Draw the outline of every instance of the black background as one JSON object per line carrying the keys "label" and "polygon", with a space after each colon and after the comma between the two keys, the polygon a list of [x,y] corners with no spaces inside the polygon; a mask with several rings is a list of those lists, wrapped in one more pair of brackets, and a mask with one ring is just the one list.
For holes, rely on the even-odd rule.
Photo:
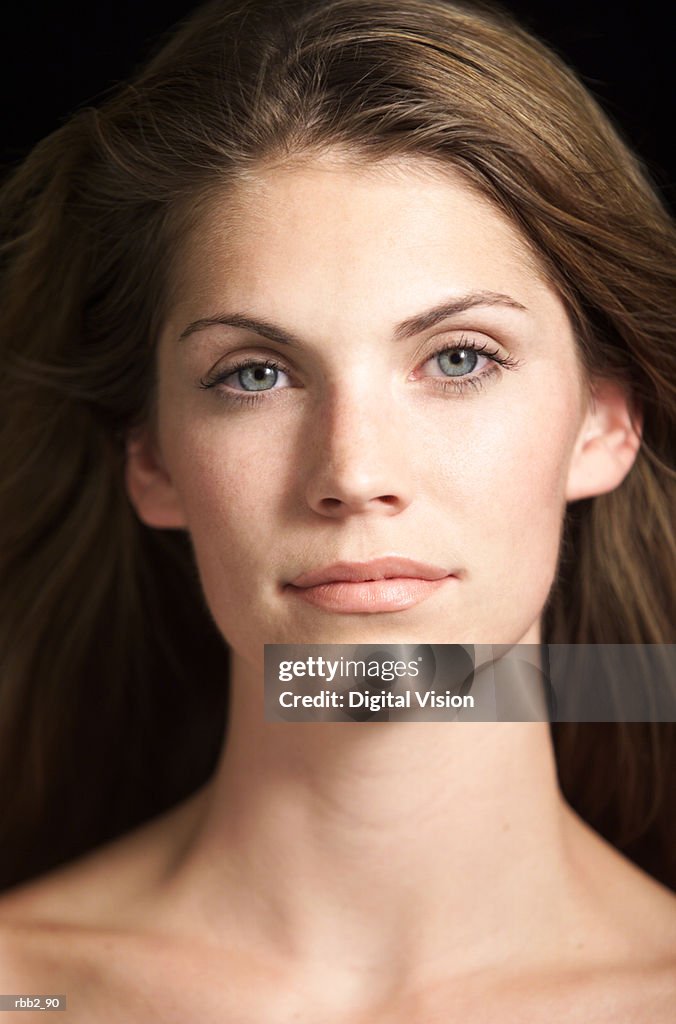
{"label": "black background", "polygon": [[[75,108],[95,101],[98,93],[128,76],[141,62],[159,34],[200,4],[177,0],[158,2],[97,0],[90,3],[16,2],[10,19],[4,19],[0,66],[0,82],[4,108],[0,160],[4,168],[19,161],[38,140],[58,126]],[[518,16],[524,25],[555,49],[578,73],[646,165],[672,209],[676,209],[676,194],[672,139],[674,119],[672,72],[674,40],[664,16],[659,17],[657,0],[639,4],[529,2],[510,0],[504,5]]]}

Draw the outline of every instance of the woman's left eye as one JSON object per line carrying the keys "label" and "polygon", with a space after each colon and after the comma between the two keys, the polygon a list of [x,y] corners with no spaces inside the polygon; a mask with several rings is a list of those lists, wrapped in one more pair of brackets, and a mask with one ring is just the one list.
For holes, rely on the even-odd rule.
{"label": "woman's left eye", "polygon": [[435,379],[435,385],[445,392],[460,395],[470,390],[476,392],[481,390],[486,382],[500,372],[500,368],[508,370],[516,368],[520,365],[520,361],[491,348],[489,344],[482,344],[462,336],[457,344],[445,347],[430,356],[423,365],[428,366],[437,371],[427,375]]}
{"label": "woman's left eye", "polygon": [[444,376],[450,378],[459,378],[468,375],[474,371],[483,358],[485,366],[490,360],[473,346],[467,345],[463,347],[457,346],[442,349],[427,360],[425,366],[430,365],[439,370],[440,374],[431,374],[431,376]]}

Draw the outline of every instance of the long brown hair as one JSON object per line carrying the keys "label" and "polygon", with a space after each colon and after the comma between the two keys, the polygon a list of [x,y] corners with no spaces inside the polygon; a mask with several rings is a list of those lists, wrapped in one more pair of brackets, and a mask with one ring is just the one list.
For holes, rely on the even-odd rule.
{"label": "long brown hair", "polygon": [[[454,169],[513,220],[569,310],[586,374],[622,381],[643,413],[643,439],[634,467],[614,492],[568,505],[560,566],[545,612],[545,643],[668,643],[674,619],[674,477],[669,442],[674,436],[676,353],[673,343],[674,229],[649,175],[583,85],[556,55],[494,6],[432,0],[214,0],[193,13],[164,40],[134,79],[74,115],[7,174],[0,198],[0,335],[2,343],[0,675],[0,888],[19,883],[124,832],[194,792],[212,773],[227,723],[228,651],[207,609],[186,533],[148,529],[136,516],[124,490],[124,434],[149,414],[155,389],[155,344],[178,265],[180,245],[214,199],[264,164],[302,159],[337,148],[366,165],[391,156],[422,156]],[[590,824],[659,880],[676,887],[675,850],[667,846],[668,782],[673,779],[676,744],[673,724],[552,724],[552,734],[563,794]]]}

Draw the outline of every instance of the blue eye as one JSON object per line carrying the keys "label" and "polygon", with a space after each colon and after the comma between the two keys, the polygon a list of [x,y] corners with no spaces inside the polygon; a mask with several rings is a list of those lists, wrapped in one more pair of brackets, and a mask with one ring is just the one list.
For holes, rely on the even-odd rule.
{"label": "blue eye", "polygon": [[[279,378],[280,373],[287,375],[281,365],[272,360],[259,361],[255,360],[248,360],[230,367],[207,380],[200,381],[200,387],[210,388],[222,383],[227,385],[230,390],[253,394],[273,390]],[[234,386],[229,380],[235,376],[240,388]]]}
{"label": "blue eye", "polygon": [[251,364],[241,367],[237,372],[237,377],[239,382],[244,390],[260,391],[271,389],[277,381],[279,375],[279,371],[276,366],[266,363],[264,364]]}
{"label": "blue eye", "polygon": [[[436,368],[439,372],[426,375],[433,379],[436,387],[445,392],[459,395],[471,389],[476,392],[480,391],[486,383],[498,373],[500,368],[511,369],[520,365],[519,361],[493,350],[486,344],[480,344],[462,335],[457,345],[446,346],[429,356],[424,365]],[[479,366],[479,372],[474,372]],[[479,365],[483,360],[483,366]]]}
{"label": "blue eye", "polygon": [[444,373],[450,376],[461,376],[474,370],[479,359],[479,356],[476,350],[472,348],[458,348],[456,349],[445,349],[438,353],[436,357],[438,364]]}

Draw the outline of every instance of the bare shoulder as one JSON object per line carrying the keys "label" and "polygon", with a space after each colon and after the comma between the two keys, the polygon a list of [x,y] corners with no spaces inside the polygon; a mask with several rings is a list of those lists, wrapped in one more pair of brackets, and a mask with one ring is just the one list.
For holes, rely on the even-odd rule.
{"label": "bare shoulder", "polygon": [[91,1011],[91,1000],[85,996],[88,991],[95,991],[103,973],[101,966],[105,959],[106,938],[101,932],[77,923],[78,916],[92,912],[96,896],[89,883],[90,865],[81,871],[71,866],[66,870],[54,872],[33,882],[24,884],[0,896],[0,991],[4,993],[65,997],[69,1020],[78,1021],[79,1015],[73,1012],[73,1000],[80,1001],[84,995]]}
{"label": "bare shoulder", "polygon": [[[100,926],[91,922],[91,905],[87,915],[69,913],[60,921],[54,913],[63,902],[63,892],[50,891],[43,879],[40,888],[41,901],[35,888],[13,896],[0,911],[0,992],[65,996],[69,1022],[76,1024],[108,1024],[112,1020],[133,1024],[184,1024],[185,1020],[200,1019],[212,1024],[240,1018],[244,1009],[252,1021],[271,1021],[269,1001],[276,988],[274,975],[239,949],[218,950],[187,944],[157,930],[101,921]],[[72,877],[68,882],[69,896],[74,893]],[[21,912],[24,899],[25,915]]]}
{"label": "bare shoulder", "polygon": [[451,1006],[459,1020],[470,1021],[478,1019],[489,1024],[562,1024],[580,1021],[590,1024],[672,1024],[676,1002],[676,966],[663,963],[637,969],[617,966],[598,972],[594,967],[516,975],[490,986],[481,978],[461,989],[460,1006],[455,992],[447,998],[443,1010],[440,1003],[436,1003],[437,1013],[425,1016],[425,1024],[445,1024],[457,1017],[447,1015]]}
{"label": "bare shoulder", "polygon": [[618,963],[626,960],[627,964],[654,966],[667,972],[676,965],[676,894],[637,866],[603,838],[580,818],[574,815],[576,840],[573,854],[581,900],[589,907],[590,935],[596,935],[597,948],[613,953]]}
{"label": "bare shoulder", "polygon": [[642,870],[603,838],[584,821],[571,812],[570,818],[575,841],[571,849],[579,883],[578,899],[587,912],[581,919],[581,937],[579,943],[579,962],[572,967],[568,983],[556,987],[562,994],[563,1020],[574,1019],[586,1007],[584,1019],[593,1024],[613,1021],[617,1024],[668,1024],[673,1018],[676,1001],[676,894]]}
{"label": "bare shoulder", "polygon": [[[149,901],[172,853],[168,837],[179,836],[188,801],[125,835],[47,873],[0,893],[0,993],[78,993],[89,1007],[107,992],[112,1005],[112,985],[116,985],[116,1000],[127,981],[133,980],[136,967],[151,959],[158,961],[157,944],[140,924],[139,908]],[[72,1000],[68,1002],[69,1020],[79,1019],[72,1011]]]}
{"label": "bare shoulder", "polygon": [[129,878],[114,878],[107,893],[90,863],[77,868],[69,867],[66,880],[47,877],[0,898],[0,992],[65,996],[69,1022],[76,1024],[96,1024],[118,1019],[134,1024],[162,1019],[174,1024],[170,1013],[155,1017],[150,1009],[164,989],[164,978],[179,979],[184,973],[184,965],[170,942],[163,943],[161,936],[124,924],[124,902],[119,922],[112,911],[116,894],[128,894]]}
{"label": "bare shoulder", "polygon": [[32,880],[0,893],[0,993],[65,994],[70,1022],[88,1024],[118,1019],[133,1024],[162,1020],[163,1024],[178,1024],[190,1016],[184,994],[195,990],[194,979],[197,974],[209,975],[206,991],[221,998],[224,963],[233,969],[233,974],[246,979],[250,964],[234,950],[207,965],[203,953],[153,925],[153,913],[157,893],[184,838],[199,799],[198,795],[117,839]]}
{"label": "bare shoulder", "polygon": [[188,799],[116,839],[93,850],[32,880],[0,893],[0,929],[9,925],[37,928],[55,926],[91,929],[132,926],[136,923],[135,909],[152,899],[153,893],[168,871],[204,795],[199,792]]}
{"label": "bare shoulder", "polygon": [[[162,986],[149,970],[159,961],[156,950],[151,953],[145,937],[111,930],[52,924],[20,924],[4,921],[0,927],[0,992],[58,997],[64,999],[69,1021],[73,1024],[102,1024],[111,1020],[123,1020],[132,1024],[160,1019],[148,1011],[155,993],[162,991]],[[167,1024],[174,1024],[173,1018],[166,1016]]]}

